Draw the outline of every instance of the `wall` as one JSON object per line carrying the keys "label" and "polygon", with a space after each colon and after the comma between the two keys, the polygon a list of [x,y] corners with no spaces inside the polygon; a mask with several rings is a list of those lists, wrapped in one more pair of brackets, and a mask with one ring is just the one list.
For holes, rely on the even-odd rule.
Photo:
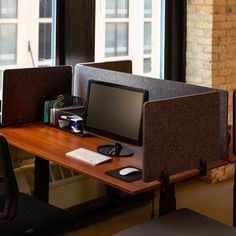
{"label": "wall", "polygon": [[197,84],[225,89],[229,92],[229,123],[232,123],[232,89],[236,87],[236,0],[187,0],[187,57],[186,80],[189,83]]}
{"label": "wall", "polygon": [[65,9],[60,9],[64,15],[64,22],[60,22],[65,25],[61,25],[62,28],[61,43],[64,44],[59,46],[63,47],[61,49],[65,54],[62,53],[60,60],[67,65],[71,65],[73,66],[78,63],[94,61],[94,43],[95,21],[95,0],[69,0],[60,2],[60,7]]}

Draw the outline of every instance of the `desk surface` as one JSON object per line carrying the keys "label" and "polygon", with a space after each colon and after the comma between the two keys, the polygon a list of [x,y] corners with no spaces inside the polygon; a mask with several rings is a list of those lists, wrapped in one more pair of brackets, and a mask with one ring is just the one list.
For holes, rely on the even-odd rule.
{"label": "desk surface", "polygon": [[[69,158],[64,154],[70,151],[82,147],[92,150],[96,150],[97,145],[106,144],[108,141],[97,137],[79,137],[77,136],[53,127],[48,126],[40,123],[35,123],[17,127],[0,128],[0,134],[4,136],[12,146],[16,147],[42,158],[51,161],[60,165],[96,179],[106,184],[124,191],[130,194],[135,194],[160,187],[161,183],[157,181],[146,183],[140,180],[128,183],[112,177],[105,174],[105,171],[111,170],[131,165],[141,168],[142,164],[141,155],[142,157],[142,148],[134,148],[135,154],[131,157],[115,157],[112,162],[108,162],[97,166],[92,166],[83,162]],[[178,181],[199,174],[199,169],[194,169],[171,177],[171,181]],[[223,164],[227,162],[222,160],[210,167],[212,168]]]}

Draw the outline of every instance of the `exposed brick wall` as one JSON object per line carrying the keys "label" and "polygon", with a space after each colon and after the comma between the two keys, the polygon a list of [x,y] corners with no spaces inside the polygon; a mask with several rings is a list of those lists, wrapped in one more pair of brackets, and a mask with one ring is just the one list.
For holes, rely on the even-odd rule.
{"label": "exposed brick wall", "polygon": [[233,88],[236,88],[236,0],[187,0],[188,4],[187,11],[187,57],[186,80],[189,83],[197,84],[225,89],[229,92],[229,123],[232,123],[232,92]]}
{"label": "exposed brick wall", "polygon": [[187,37],[186,74],[186,78],[187,82],[194,84],[212,86],[212,32],[212,11],[213,13],[212,5],[212,1],[198,0],[188,0],[187,11]]}

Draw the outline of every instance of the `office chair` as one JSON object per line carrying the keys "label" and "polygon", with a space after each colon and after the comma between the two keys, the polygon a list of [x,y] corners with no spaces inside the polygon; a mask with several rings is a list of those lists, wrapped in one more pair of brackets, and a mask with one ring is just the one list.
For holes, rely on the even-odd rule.
{"label": "office chair", "polygon": [[146,235],[153,236],[151,235],[160,236],[207,236],[212,235],[217,236],[221,236],[225,235],[230,236],[236,236],[236,229],[232,227],[215,220],[191,210],[186,208],[183,208],[178,210],[148,221],[117,233],[115,236],[141,236]]}
{"label": "office chair", "polygon": [[9,235],[51,235],[55,235],[61,231],[70,227],[75,221],[75,217],[69,212],[65,210],[60,209],[26,194],[19,192],[11,161],[10,154],[7,141],[4,137],[0,135],[0,236]]}

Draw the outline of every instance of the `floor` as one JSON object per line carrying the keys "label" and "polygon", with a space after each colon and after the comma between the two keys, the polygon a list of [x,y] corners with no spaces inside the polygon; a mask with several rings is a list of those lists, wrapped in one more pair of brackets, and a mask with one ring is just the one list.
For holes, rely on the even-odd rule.
{"label": "floor", "polygon": [[[210,217],[230,225],[232,225],[232,198],[233,182],[231,178],[227,180],[213,184],[207,183],[206,181],[199,178],[195,178],[176,184],[176,190],[177,208],[187,207],[197,211]],[[151,202],[144,201],[140,203],[136,203],[132,206],[125,206],[124,209],[103,214],[99,219],[92,218],[91,223],[81,226],[76,227],[73,231],[64,234],[64,236],[91,236],[95,235],[104,236],[110,236],[115,234],[115,233],[132,226],[150,219],[152,206]],[[155,215],[158,216],[158,190],[155,199]]]}

